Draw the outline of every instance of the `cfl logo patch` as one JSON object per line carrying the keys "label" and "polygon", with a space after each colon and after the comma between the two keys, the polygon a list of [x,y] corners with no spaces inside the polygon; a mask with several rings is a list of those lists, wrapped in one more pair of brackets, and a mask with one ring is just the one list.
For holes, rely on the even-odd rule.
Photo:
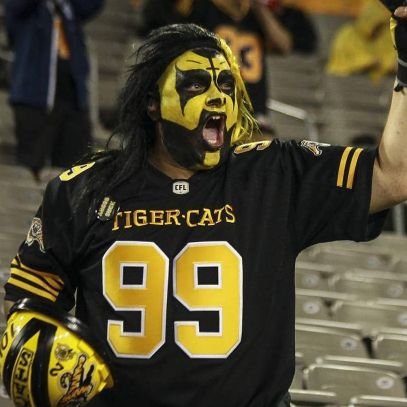
{"label": "cfl logo patch", "polygon": [[188,194],[189,192],[189,183],[186,181],[176,181],[173,183],[173,187],[172,189],[174,194],[182,195],[184,194]]}

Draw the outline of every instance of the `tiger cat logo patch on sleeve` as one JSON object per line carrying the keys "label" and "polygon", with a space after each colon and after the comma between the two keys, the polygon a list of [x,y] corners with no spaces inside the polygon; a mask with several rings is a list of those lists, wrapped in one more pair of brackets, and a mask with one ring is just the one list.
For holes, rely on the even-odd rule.
{"label": "tiger cat logo patch on sleeve", "polygon": [[37,242],[39,246],[40,251],[44,253],[45,253],[45,250],[43,240],[42,222],[40,218],[36,217],[34,217],[27,235],[25,242],[28,246],[30,246],[35,242]]}
{"label": "tiger cat logo patch on sleeve", "polygon": [[308,140],[303,140],[300,142],[300,146],[305,149],[312,153],[313,155],[318,156],[322,155],[322,153],[323,151],[319,148],[322,147],[330,146],[330,144],[317,142]]}

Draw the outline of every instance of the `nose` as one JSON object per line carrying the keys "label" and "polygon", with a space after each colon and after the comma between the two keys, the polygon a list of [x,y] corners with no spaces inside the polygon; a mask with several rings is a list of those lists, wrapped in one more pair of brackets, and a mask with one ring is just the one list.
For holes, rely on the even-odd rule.
{"label": "nose", "polygon": [[223,97],[208,97],[206,100],[206,104],[211,107],[220,107],[226,104],[226,99]]}

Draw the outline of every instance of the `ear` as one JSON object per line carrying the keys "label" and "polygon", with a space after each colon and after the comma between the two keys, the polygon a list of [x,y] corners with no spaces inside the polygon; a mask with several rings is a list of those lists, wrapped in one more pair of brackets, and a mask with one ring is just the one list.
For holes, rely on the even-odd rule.
{"label": "ear", "polygon": [[159,101],[156,97],[150,96],[148,101],[147,108],[147,113],[150,118],[154,121],[158,121],[160,117],[160,112]]}

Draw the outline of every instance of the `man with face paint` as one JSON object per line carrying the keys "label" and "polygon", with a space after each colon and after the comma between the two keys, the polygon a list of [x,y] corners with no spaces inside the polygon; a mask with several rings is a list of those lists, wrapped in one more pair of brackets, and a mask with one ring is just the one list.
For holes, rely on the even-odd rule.
{"label": "man with face paint", "polygon": [[[400,80],[394,94],[388,122],[379,147],[373,150],[329,145],[312,142],[249,141],[256,125],[238,66],[228,46],[211,32],[192,24],[168,25],[152,32],[138,50],[120,99],[120,122],[115,134],[122,139],[118,147],[94,154],[50,182],[32,226],[12,263],[9,279],[5,285],[6,306],[25,297],[51,302],[54,308],[69,310],[75,305],[75,313],[108,347],[115,386],[102,392],[88,403],[90,407],[133,406],[161,406],[288,407],[290,386],[295,368],[295,295],[294,272],[296,256],[305,248],[316,243],[343,239],[361,241],[375,238],[381,231],[387,208],[407,198],[407,145],[405,141],[407,98]],[[407,9],[400,18],[407,18]]]}
{"label": "man with face paint", "polygon": [[158,129],[160,140],[156,145],[155,153],[160,156],[166,152],[180,167],[196,170],[211,168],[217,165],[225,158],[227,150],[231,143],[231,137],[238,120],[238,107],[235,81],[228,62],[224,55],[212,49],[196,49],[182,54],[171,63],[158,82],[159,87],[160,103],[150,107],[149,113],[156,119],[160,118]]}

